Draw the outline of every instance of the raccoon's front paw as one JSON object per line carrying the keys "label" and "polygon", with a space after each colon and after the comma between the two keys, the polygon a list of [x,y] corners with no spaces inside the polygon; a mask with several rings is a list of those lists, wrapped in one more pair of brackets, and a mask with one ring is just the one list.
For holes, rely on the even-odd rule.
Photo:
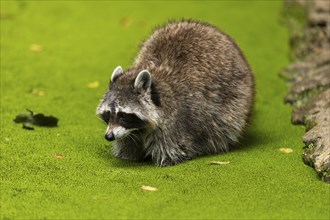
{"label": "raccoon's front paw", "polygon": [[179,164],[184,162],[190,159],[188,158],[173,158],[167,157],[165,158],[157,159],[153,159],[154,163],[158,166],[160,167],[171,166]]}
{"label": "raccoon's front paw", "polygon": [[140,161],[144,160],[145,154],[143,150],[132,147],[119,145],[114,145],[113,148],[112,152],[113,156],[117,157],[118,158],[130,160],[136,161]]}
{"label": "raccoon's front paw", "polygon": [[128,160],[137,161],[143,161],[145,156],[144,155],[143,153],[133,153],[131,152],[129,153],[121,151],[115,151],[117,152],[113,152],[113,156],[119,158]]}

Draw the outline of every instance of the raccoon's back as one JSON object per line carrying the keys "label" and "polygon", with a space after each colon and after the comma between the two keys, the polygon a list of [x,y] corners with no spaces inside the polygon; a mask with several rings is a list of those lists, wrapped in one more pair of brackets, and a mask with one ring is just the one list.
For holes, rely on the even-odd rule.
{"label": "raccoon's back", "polygon": [[[207,100],[212,106],[214,101],[224,104],[238,97],[242,97],[244,103],[247,102],[246,109],[251,109],[253,100],[254,90],[254,85],[252,73],[242,53],[232,38],[220,31],[216,28],[206,23],[197,22],[188,20],[188,21],[171,22],[155,30],[149,39],[142,44],[140,52],[135,62],[137,69],[148,69],[156,81],[166,83],[171,89],[172,95],[184,99],[189,102],[189,94],[193,93],[193,98],[201,98]],[[181,101],[173,99],[172,101]]]}
{"label": "raccoon's back", "polygon": [[223,68],[228,69],[233,61],[238,62],[246,62],[243,56],[233,40],[227,35],[221,32],[216,28],[208,24],[192,21],[183,21],[179,22],[171,22],[160,28],[156,29],[150,38],[143,43],[135,64],[144,66],[149,69],[155,66],[156,68],[163,69],[167,69],[168,77],[172,74],[175,74],[175,77],[180,77],[176,75],[178,72],[182,75],[187,74],[192,74],[200,72],[204,72],[203,76],[217,72]]}

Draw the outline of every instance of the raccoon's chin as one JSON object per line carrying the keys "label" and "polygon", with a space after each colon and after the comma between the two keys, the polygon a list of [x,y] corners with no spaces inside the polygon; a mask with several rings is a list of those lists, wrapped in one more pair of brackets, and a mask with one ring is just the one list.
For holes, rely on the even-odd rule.
{"label": "raccoon's chin", "polygon": [[133,134],[136,132],[134,131],[138,131],[138,129],[126,129],[128,130],[124,130],[126,131],[119,134],[120,135],[115,136],[115,140],[122,140],[128,138],[132,138],[130,137],[134,136],[134,138],[139,138],[137,134]]}

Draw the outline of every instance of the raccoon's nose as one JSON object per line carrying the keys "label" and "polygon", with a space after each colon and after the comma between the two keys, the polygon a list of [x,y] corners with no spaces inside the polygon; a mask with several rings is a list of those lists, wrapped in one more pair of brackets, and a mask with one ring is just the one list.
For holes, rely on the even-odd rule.
{"label": "raccoon's nose", "polygon": [[111,141],[115,140],[115,137],[113,132],[107,132],[105,135],[105,139],[109,141]]}

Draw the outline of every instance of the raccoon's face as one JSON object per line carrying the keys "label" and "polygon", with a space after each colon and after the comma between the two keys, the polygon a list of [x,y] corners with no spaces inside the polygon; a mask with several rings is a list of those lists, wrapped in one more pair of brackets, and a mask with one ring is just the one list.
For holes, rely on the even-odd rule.
{"label": "raccoon's face", "polygon": [[142,134],[156,126],[158,117],[157,110],[159,102],[159,97],[154,98],[155,94],[154,88],[150,73],[146,70],[142,70],[135,78],[133,73],[124,73],[121,67],[119,65],[114,71],[112,75],[109,90],[106,92],[97,109],[97,113],[100,117],[108,126],[106,131],[105,138],[109,141],[124,138],[129,135],[134,131],[138,131]]}

